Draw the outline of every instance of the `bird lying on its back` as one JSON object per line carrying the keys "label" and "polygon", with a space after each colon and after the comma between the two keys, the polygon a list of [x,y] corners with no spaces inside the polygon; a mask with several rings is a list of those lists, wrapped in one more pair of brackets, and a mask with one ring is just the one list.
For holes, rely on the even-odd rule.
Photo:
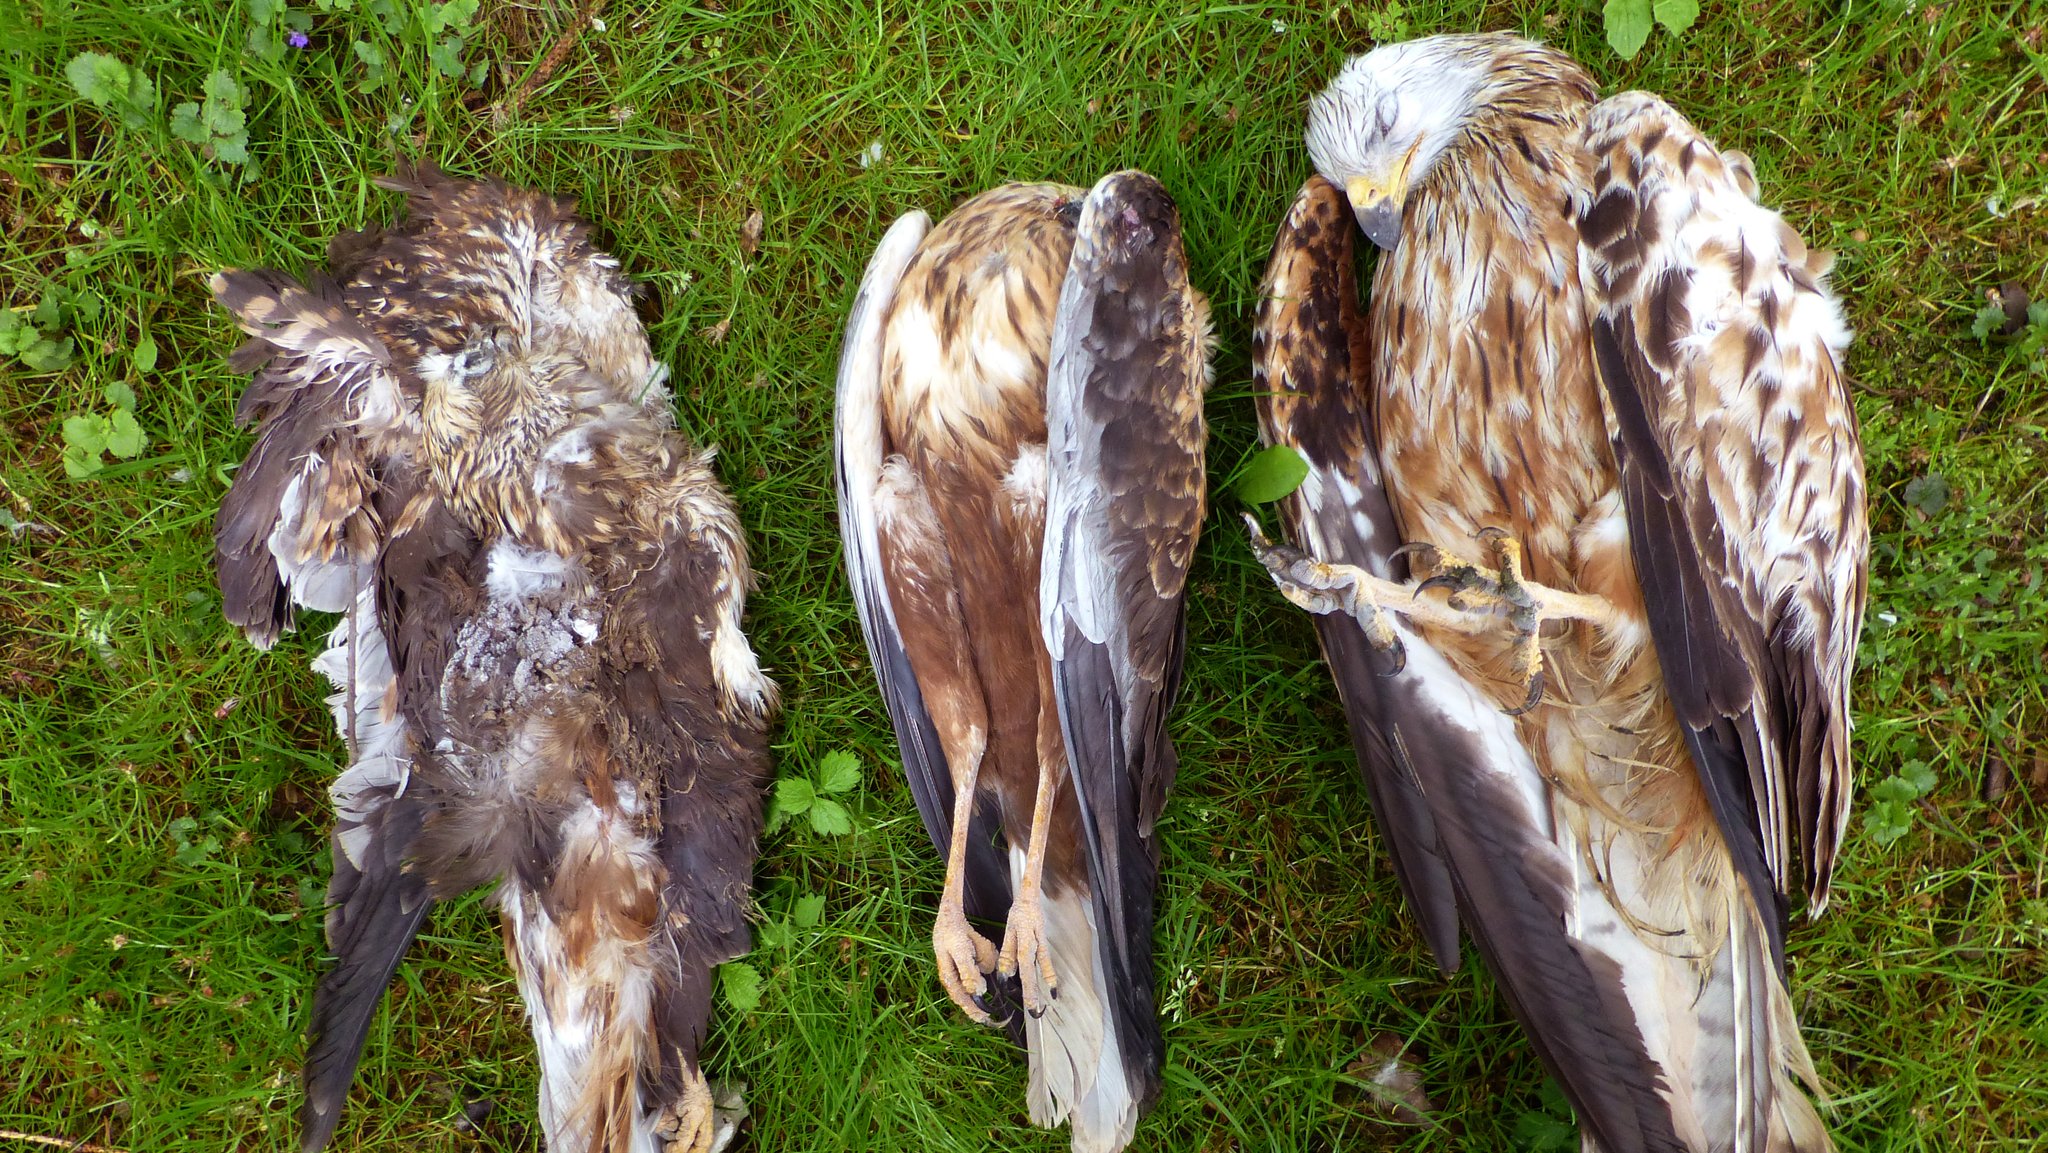
{"label": "bird lying on its back", "polygon": [[316,1151],[332,1137],[376,1003],[434,901],[495,881],[507,948],[541,1053],[540,1119],[551,1149],[615,1151],[712,1150],[734,1131],[699,1068],[714,966],[748,949],[744,908],[757,849],[767,721],[777,701],[740,628],[751,575],[734,507],[700,452],[674,430],[665,378],[631,305],[631,286],[564,203],[495,182],[457,182],[427,166],[378,183],[409,195],[410,218],[393,228],[340,235],[329,246],[329,269],[300,284],[273,272],[223,271],[212,290],[251,336],[233,363],[256,374],[237,411],[256,437],[216,520],[217,563],[227,616],[263,648],[291,625],[294,606],[346,613],[315,666],[337,685],[332,705],[352,762],[331,787],[336,813],[327,936],[336,961],[315,992],[305,1077],[304,1148]]}

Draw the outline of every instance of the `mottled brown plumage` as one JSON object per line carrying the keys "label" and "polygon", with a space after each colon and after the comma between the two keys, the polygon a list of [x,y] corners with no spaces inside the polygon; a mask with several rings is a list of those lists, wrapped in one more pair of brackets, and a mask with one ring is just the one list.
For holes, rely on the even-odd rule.
{"label": "mottled brown plumage", "polygon": [[[1311,475],[1286,512],[1304,556],[1260,547],[1290,598],[1318,612],[1365,772],[1407,892],[1442,963],[1452,966],[1462,918],[1578,1110],[1589,1150],[1818,1151],[1830,1143],[1797,1082],[1813,1078],[1782,981],[1782,924],[1797,840],[1814,909],[1822,905],[1847,798],[1847,680],[1862,612],[1865,556],[1861,456],[1838,361],[1848,336],[1819,279],[1824,268],[1772,212],[1755,205],[1746,159],[1718,153],[1661,101],[1631,93],[1596,105],[1591,81],[1564,55],[1508,36],[1416,40],[1355,59],[1312,108],[1308,141],[1323,177],[1302,193],[1276,246],[1259,333],[1265,435],[1302,450]],[[1339,191],[1382,254],[1367,316],[1350,311]],[[1406,541],[1429,587],[1452,587],[1456,604],[1403,589]]]}
{"label": "mottled brown plumage", "polygon": [[316,665],[338,688],[331,700],[352,759],[333,787],[336,816],[328,937],[336,961],[314,995],[303,1145],[315,1151],[332,1137],[377,1000],[434,902],[496,882],[508,953],[532,1019],[543,1070],[540,1119],[551,1149],[705,1151],[731,1137],[698,1064],[714,966],[748,949],[745,913],[766,765],[764,730],[776,698],[739,629],[750,574],[735,512],[703,453],[675,433],[664,377],[631,306],[629,284],[563,203],[500,184],[452,181],[429,167],[383,183],[410,195],[410,216],[391,230],[339,236],[307,289],[273,273],[221,272],[213,291],[252,336],[235,363],[257,371],[240,407],[256,438],[217,520],[218,564],[228,617],[266,646],[298,606],[347,612]]}
{"label": "mottled brown plumage", "polygon": [[[838,418],[839,499],[849,567],[867,638],[921,814],[948,867],[934,937],[942,985],[978,1021],[1002,1016],[1031,1052],[1031,1117],[1047,1126],[1071,1117],[1076,1150],[1120,1150],[1157,1090],[1162,1050],[1153,1005],[1149,938],[1158,855],[1152,829],[1175,769],[1164,721],[1180,677],[1183,582],[1202,516],[1206,305],[1188,284],[1175,208],[1155,180],[1129,172],[1107,177],[1091,192],[1051,185],[1006,185],[965,202],[934,229],[920,212],[896,222],[871,263],[851,320],[840,372]],[[999,950],[968,919],[1005,925]]]}

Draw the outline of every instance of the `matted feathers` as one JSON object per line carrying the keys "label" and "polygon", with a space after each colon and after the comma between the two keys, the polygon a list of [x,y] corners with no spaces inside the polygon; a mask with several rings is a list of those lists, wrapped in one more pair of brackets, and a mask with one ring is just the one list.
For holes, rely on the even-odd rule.
{"label": "matted feathers", "polygon": [[663,371],[652,359],[623,275],[563,203],[495,182],[458,182],[426,167],[379,183],[409,193],[411,216],[392,228],[341,236],[329,247],[333,269],[300,285],[277,273],[222,272],[214,292],[253,338],[235,362],[258,371],[239,409],[256,437],[216,523],[226,613],[262,646],[290,625],[293,606],[347,612],[315,666],[336,684],[332,704],[352,762],[334,781],[334,865],[327,930],[335,962],[318,985],[310,1017],[303,1147],[316,1151],[334,1137],[360,1052],[384,988],[436,900],[495,883],[509,956],[540,1047],[542,1129],[552,1149],[706,1151],[731,1139],[734,1125],[697,1065],[710,1011],[710,970],[749,948],[745,914],[766,773],[764,729],[776,700],[739,627],[751,576],[735,512],[703,453],[674,433]]}

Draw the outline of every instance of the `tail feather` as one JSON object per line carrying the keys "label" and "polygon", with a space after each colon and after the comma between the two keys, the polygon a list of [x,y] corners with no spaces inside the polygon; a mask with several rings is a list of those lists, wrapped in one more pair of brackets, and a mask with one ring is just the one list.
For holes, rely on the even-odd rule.
{"label": "tail feather", "polygon": [[659,1118],[643,1104],[641,1086],[660,1066],[653,1042],[658,977],[648,934],[656,899],[651,887],[662,871],[646,840],[603,819],[596,807],[588,804],[568,818],[551,888],[545,895],[510,877],[500,892],[507,952],[531,1020],[541,1065],[540,1117],[548,1149],[594,1153],[660,1153]]}
{"label": "tail feather", "polygon": [[[1045,929],[1060,982],[1059,997],[1050,1001],[1042,1017],[1023,1020],[1030,1065],[1027,1101],[1033,1123],[1047,1128],[1070,1121],[1074,1153],[1116,1153],[1132,1140],[1140,1112],[1139,1089],[1127,1074],[1126,1057],[1133,1047],[1120,1029],[1103,959],[1107,943],[1097,925],[1091,897],[1073,889],[1044,896]],[[1013,866],[1021,871],[1022,853],[1012,850]]]}

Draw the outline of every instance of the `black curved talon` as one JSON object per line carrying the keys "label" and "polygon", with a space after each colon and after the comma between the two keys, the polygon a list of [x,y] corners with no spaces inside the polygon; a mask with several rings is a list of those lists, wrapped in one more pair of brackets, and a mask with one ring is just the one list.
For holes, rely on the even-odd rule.
{"label": "black curved talon", "polygon": [[1545,693],[1545,673],[1540,666],[1530,679],[1527,694],[1523,703],[1516,707],[1503,710],[1506,715],[1516,717],[1522,716],[1534,710],[1543,700]]}

